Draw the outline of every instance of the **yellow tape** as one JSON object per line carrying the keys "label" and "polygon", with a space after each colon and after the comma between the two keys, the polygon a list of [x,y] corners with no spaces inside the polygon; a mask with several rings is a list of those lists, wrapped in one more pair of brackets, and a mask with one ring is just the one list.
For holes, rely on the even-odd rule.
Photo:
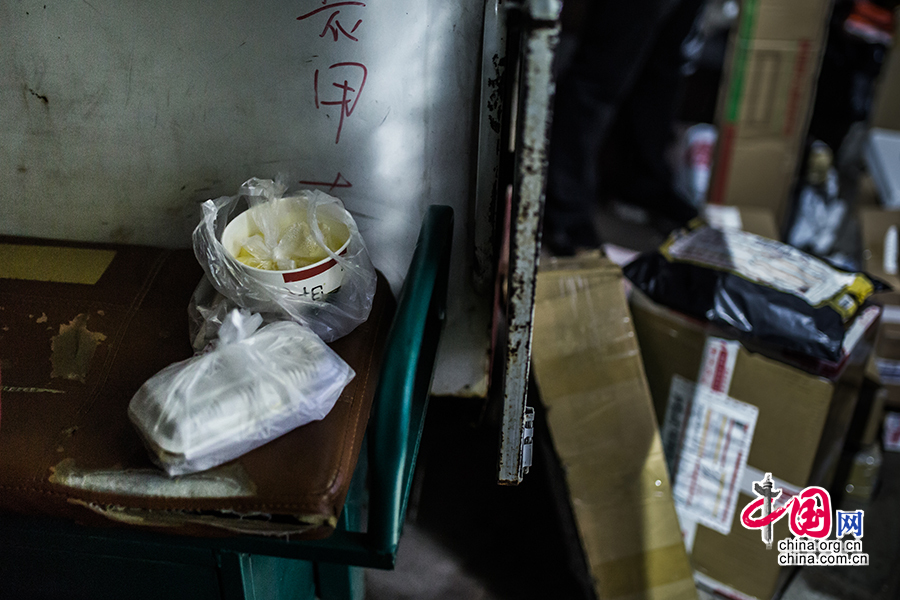
{"label": "yellow tape", "polygon": [[874,293],[874,286],[868,278],[858,274],[852,284],[848,286],[847,291],[854,295],[860,304],[867,298]]}
{"label": "yellow tape", "polygon": [[867,278],[859,274],[857,274],[853,282],[844,288],[836,295],[825,303],[839,313],[845,322],[855,315],[858,309],[862,304],[874,291],[874,286]]}
{"label": "yellow tape", "polygon": [[11,244],[0,244],[0,278],[64,283],[95,284],[107,269],[115,256],[115,251],[107,250]]}

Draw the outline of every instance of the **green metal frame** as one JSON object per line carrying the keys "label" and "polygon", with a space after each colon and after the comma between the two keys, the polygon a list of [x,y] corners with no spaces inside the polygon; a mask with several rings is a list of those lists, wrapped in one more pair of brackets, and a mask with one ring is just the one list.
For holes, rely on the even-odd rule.
{"label": "green metal frame", "polygon": [[[224,597],[252,597],[256,595],[236,573],[246,573],[248,557],[260,557],[263,567],[267,558],[284,558],[354,567],[393,569],[403,526],[425,416],[438,341],[445,314],[454,213],[449,206],[431,206],[426,213],[409,270],[398,301],[398,309],[388,335],[385,358],[367,433],[367,456],[362,456],[339,528],[330,537],[321,540],[297,541],[258,536],[223,538],[199,538],[172,536],[130,528],[90,528],[59,520],[0,514],[0,562],[4,553],[34,552],[34,556],[49,552],[82,553],[113,561],[118,557],[157,563],[162,555],[172,564],[182,562],[217,571]],[[348,508],[358,502],[359,478],[364,475],[367,464],[369,481],[368,531],[359,531],[358,520],[350,516]],[[277,575],[286,580],[300,576],[295,572]],[[5,583],[0,580],[0,597]]]}

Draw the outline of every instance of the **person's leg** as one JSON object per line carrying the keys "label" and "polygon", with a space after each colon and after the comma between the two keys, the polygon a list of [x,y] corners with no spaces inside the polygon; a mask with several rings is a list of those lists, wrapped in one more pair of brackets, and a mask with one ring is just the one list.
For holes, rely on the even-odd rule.
{"label": "person's leg", "polygon": [[627,97],[653,48],[653,42],[671,8],[678,0],[642,0],[623,2],[604,0],[595,0],[588,10],[579,47],[569,68],[560,75],[557,85],[549,154],[549,168],[544,233],[545,244],[558,253],[566,253],[573,247],[598,245],[599,241],[591,223],[592,208],[597,198],[597,161],[600,148],[603,144],[623,98]]}
{"label": "person's leg", "polygon": [[620,114],[621,135],[616,148],[621,154],[622,169],[615,174],[613,186],[623,200],[642,206],[681,225],[695,216],[697,211],[684,196],[676,191],[672,172],[665,155],[674,137],[674,124],[684,82],[681,70],[683,63],[681,44],[689,33],[703,2],[699,0],[681,0],[673,10],[660,30],[644,67],[626,99],[622,103]]}

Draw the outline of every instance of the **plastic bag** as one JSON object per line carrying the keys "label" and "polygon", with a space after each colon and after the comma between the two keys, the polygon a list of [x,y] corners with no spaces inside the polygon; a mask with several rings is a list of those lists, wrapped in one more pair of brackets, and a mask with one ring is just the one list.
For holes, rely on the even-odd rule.
{"label": "plastic bag", "polygon": [[800,249],[818,256],[828,258],[833,251],[841,229],[846,220],[847,205],[839,196],[839,179],[837,169],[833,167],[833,153],[827,145],[817,140],[811,144],[804,183],[800,191],[792,224],[787,239],[788,243]]}
{"label": "plastic bag", "polygon": [[[192,235],[195,254],[215,289],[236,305],[254,312],[281,318],[288,318],[308,326],[325,341],[329,342],[344,336],[368,318],[376,288],[376,274],[355,221],[338,199],[316,190],[302,190],[285,196],[286,187],[272,181],[253,178],[245,182],[237,196],[204,201],[202,219]],[[333,249],[326,242],[340,237],[331,230],[344,227],[349,237],[344,247]],[[310,249],[320,252],[321,260],[311,265],[292,260]],[[244,227],[243,234],[223,239],[228,225],[235,231]],[[259,266],[275,267],[282,270],[264,269]],[[240,242],[247,243],[237,251]],[[195,314],[204,313],[202,306]],[[239,210],[249,204],[247,211]]]}
{"label": "plastic bag", "polygon": [[677,173],[680,187],[690,199],[693,205],[698,208],[704,206],[707,196],[711,174],[711,169],[717,136],[717,128],[711,124],[699,123],[691,127],[685,132],[681,143],[683,147]]}
{"label": "plastic bag", "polygon": [[623,272],[633,284],[656,302],[686,314],[736,331],[741,336],[808,356],[834,362],[840,362],[846,324],[853,318],[866,298],[885,285],[863,274],[840,271],[821,260],[786,244],[734,229],[717,230],[704,224],[691,229],[674,233],[658,251],[643,254],[624,268]]}
{"label": "plastic bag", "polygon": [[788,242],[794,246],[819,256],[827,257],[833,250],[841,227],[845,222],[847,207],[845,202],[835,196],[827,196],[820,190],[808,185],[801,190],[798,200],[795,218],[788,236]]}
{"label": "plastic bag", "polygon": [[309,329],[292,321],[281,321],[257,329],[263,321],[260,315],[231,311],[218,331],[219,340],[204,354],[170,365],[149,379],[137,392],[129,404],[129,417],[145,441],[155,462],[173,476],[208,469],[238,457],[302,425],[326,417],[355,373],[343,360]]}

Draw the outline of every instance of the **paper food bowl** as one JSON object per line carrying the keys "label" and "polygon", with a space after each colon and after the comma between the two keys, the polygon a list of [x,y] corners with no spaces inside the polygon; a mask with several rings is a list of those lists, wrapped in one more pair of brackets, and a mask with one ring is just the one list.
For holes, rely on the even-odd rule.
{"label": "paper food bowl", "polygon": [[[269,286],[283,287],[296,296],[318,301],[341,286],[345,270],[334,258],[328,257],[310,265],[292,270],[266,270],[247,265],[237,259],[241,244],[247,238],[260,232],[251,216],[252,208],[236,216],[226,227],[221,240],[224,247],[239,268],[251,278]],[[330,206],[319,206],[319,220],[341,221],[337,216],[327,215]],[[350,235],[335,253],[340,256],[345,254],[350,242]],[[290,200],[289,197],[274,202]]]}

